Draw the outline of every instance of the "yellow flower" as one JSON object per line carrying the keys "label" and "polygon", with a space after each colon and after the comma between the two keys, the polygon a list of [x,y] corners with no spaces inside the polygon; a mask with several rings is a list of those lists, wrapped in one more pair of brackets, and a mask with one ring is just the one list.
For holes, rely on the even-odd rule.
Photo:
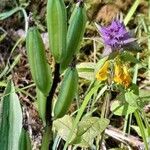
{"label": "yellow flower", "polygon": [[102,67],[101,69],[100,67],[100,69],[96,75],[97,80],[103,81],[107,79],[108,77],[108,73],[109,61],[106,61]]}
{"label": "yellow flower", "polygon": [[[119,59],[116,59],[114,63],[114,72],[113,81],[118,84],[122,85],[126,88],[131,84],[131,80],[130,73],[129,73],[127,65],[121,63]],[[107,80],[110,74],[109,74],[109,70],[108,70],[110,66],[110,62],[111,61],[107,60],[97,73],[96,76],[97,80],[102,81],[103,81]]]}
{"label": "yellow flower", "polygon": [[122,84],[123,76],[123,69],[121,67],[120,63],[115,63],[114,66],[115,67],[114,74],[114,82],[119,83],[117,84]]}
{"label": "yellow flower", "polygon": [[131,79],[127,66],[123,64],[122,66],[120,63],[115,63],[115,67],[114,80],[116,83],[123,85],[127,88],[131,83]]}
{"label": "yellow flower", "polygon": [[129,75],[128,69],[126,65],[123,65],[124,78],[123,82],[122,82],[125,87],[128,87],[130,85],[132,80],[131,81],[130,73]]}

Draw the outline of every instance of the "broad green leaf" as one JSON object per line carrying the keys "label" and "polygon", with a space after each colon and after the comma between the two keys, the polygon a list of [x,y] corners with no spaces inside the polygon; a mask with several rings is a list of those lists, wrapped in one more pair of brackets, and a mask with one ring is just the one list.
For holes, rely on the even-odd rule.
{"label": "broad green leaf", "polygon": [[95,63],[92,63],[88,62],[86,63],[81,63],[77,65],[77,69],[79,74],[79,77],[92,81],[94,78],[94,73]]}
{"label": "broad green leaf", "polygon": [[129,105],[136,107],[138,106],[137,103],[137,101],[139,97],[132,92],[134,91],[128,91],[125,93],[125,97],[126,103],[127,101]]}
{"label": "broad green leaf", "polygon": [[45,120],[46,114],[46,103],[47,99],[43,93],[37,88],[36,90],[37,98],[38,111],[39,115],[42,120],[44,124],[45,127],[46,124],[46,118]]}
{"label": "broad green leaf", "polygon": [[28,132],[22,128],[21,137],[20,135],[20,139],[19,143],[20,141],[19,146],[19,150],[32,150],[32,148],[30,138]]}
{"label": "broad green leaf", "polygon": [[111,104],[111,108],[110,109],[113,113],[114,114],[120,116],[125,116],[125,115],[133,113],[137,108],[137,107],[130,106],[128,103],[124,103],[124,104],[117,100],[115,101]]}
{"label": "broad green leaf", "polygon": [[86,147],[90,147],[92,144],[95,137],[99,135],[105,130],[109,123],[109,120],[104,118],[101,118],[101,119],[97,117],[85,117],[79,122],[78,126],[77,135],[75,139],[71,143],[79,145],[77,146]]}
{"label": "broad green leaf", "polygon": [[21,132],[22,126],[22,112],[20,103],[17,95],[16,95],[14,86],[12,82],[8,82],[4,95],[5,95],[1,102],[2,104],[1,115],[2,117],[0,127],[0,146],[2,149],[3,150],[19,150],[19,140]]}
{"label": "broad green leaf", "polygon": [[[93,70],[94,72],[95,64],[96,63],[88,62],[83,62],[85,63],[81,63],[77,64],[77,69],[80,71],[78,72],[83,71],[85,71],[83,70],[89,69],[89,71],[92,71]],[[92,70],[90,70],[90,69],[91,69]]]}
{"label": "broad green leaf", "polygon": [[[71,131],[73,124],[73,118],[71,116],[67,115],[65,115],[65,116],[61,118],[54,121],[53,124],[54,128],[56,129],[58,134],[62,139],[66,140],[68,136],[70,131]],[[75,129],[72,137],[72,138],[75,137],[76,133],[76,131]]]}
{"label": "broad green leaf", "polygon": [[79,77],[87,80],[92,81],[94,78],[95,77],[93,72],[89,72],[85,71],[83,72],[79,72]]}

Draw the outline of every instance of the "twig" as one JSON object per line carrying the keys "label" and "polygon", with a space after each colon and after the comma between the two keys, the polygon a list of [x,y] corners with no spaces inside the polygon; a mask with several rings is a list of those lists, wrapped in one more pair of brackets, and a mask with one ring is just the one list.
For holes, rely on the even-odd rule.
{"label": "twig", "polygon": [[137,148],[138,150],[142,150],[144,149],[144,145],[143,142],[142,142],[137,138],[131,135],[123,134],[125,133],[117,129],[110,126],[105,130],[105,132],[106,134],[111,137],[119,141],[125,143],[123,144],[129,145],[134,148]]}

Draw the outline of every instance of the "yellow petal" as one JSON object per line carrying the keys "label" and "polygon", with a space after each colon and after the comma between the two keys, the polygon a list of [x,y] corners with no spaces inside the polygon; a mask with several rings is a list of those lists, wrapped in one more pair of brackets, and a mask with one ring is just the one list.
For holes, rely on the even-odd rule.
{"label": "yellow petal", "polygon": [[131,83],[131,79],[130,74],[126,65],[123,65],[123,69],[124,77],[123,83],[125,87],[128,87]]}
{"label": "yellow petal", "polygon": [[106,61],[102,67],[103,68],[99,68],[101,69],[97,72],[96,76],[97,80],[103,81],[107,79],[108,77],[108,73],[109,61]]}
{"label": "yellow petal", "polygon": [[119,63],[115,63],[115,68],[114,81],[118,84],[120,84],[126,87],[128,87],[131,83],[131,79],[130,75],[128,71],[128,69],[126,65],[122,65]]}
{"label": "yellow petal", "polygon": [[115,67],[114,76],[114,81],[119,84],[122,84],[123,76],[123,70],[120,64],[121,63],[115,63]]}

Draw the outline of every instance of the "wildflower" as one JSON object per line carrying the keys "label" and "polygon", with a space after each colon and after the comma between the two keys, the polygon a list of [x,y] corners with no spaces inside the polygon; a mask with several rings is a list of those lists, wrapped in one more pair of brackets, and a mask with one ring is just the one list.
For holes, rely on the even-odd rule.
{"label": "wildflower", "polygon": [[96,75],[97,80],[102,81],[106,80],[108,76],[108,73],[109,61],[106,61],[102,67],[98,72]]}
{"label": "wildflower", "polygon": [[[116,59],[115,58],[114,62],[113,66],[114,65],[113,69],[114,67],[113,75],[114,73],[112,80],[113,81],[118,84],[123,85],[126,89],[131,83],[131,79],[130,74],[128,70],[128,68],[126,64],[121,64],[121,62]],[[108,79],[110,74],[109,71],[110,64],[110,60],[107,60],[102,67],[101,69],[100,67],[100,69],[96,75],[97,80],[102,81],[104,81]]]}
{"label": "wildflower", "polygon": [[109,55],[111,53],[115,51],[123,50],[124,47],[129,47],[127,46],[133,45],[133,43],[136,39],[131,37],[130,33],[126,30],[124,23],[119,20],[114,20],[110,25],[106,27],[102,27],[96,24],[97,27],[102,38],[103,44],[104,42],[104,47],[105,47],[104,49],[103,56]]}
{"label": "wildflower", "polygon": [[114,66],[114,82],[119,83],[117,84],[122,84],[123,79],[124,77],[123,70],[120,64],[119,63],[115,63]]}
{"label": "wildflower", "polygon": [[114,76],[114,80],[113,78],[114,82],[116,82],[118,84],[125,86],[127,88],[131,83],[131,78],[129,73],[128,68],[125,64],[121,65],[121,64],[117,62],[116,64],[115,62],[114,69],[115,67]]}
{"label": "wildflower", "polygon": [[123,65],[124,79],[122,83],[124,85],[126,86],[124,87],[128,87],[131,83],[131,79],[132,80],[129,73],[128,69],[126,65]]}

